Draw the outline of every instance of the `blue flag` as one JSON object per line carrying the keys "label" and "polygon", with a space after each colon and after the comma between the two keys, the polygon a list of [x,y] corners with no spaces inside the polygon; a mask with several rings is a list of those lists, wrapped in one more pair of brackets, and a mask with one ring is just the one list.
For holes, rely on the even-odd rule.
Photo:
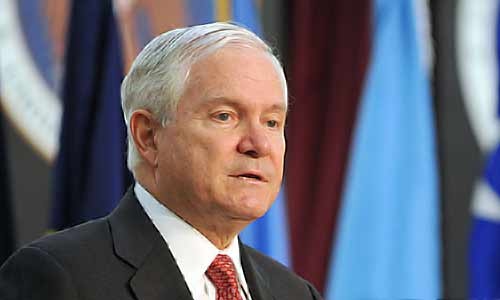
{"label": "blue flag", "polygon": [[185,0],[187,9],[189,11],[185,14],[189,16],[187,21],[189,26],[208,23],[216,21],[215,12],[215,5],[214,1],[218,0]]}
{"label": "blue flag", "polygon": [[[473,218],[469,250],[469,294],[470,298],[483,299],[495,299],[500,298],[500,143],[490,155],[485,168],[482,181],[479,185],[474,196],[473,203]],[[495,14],[497,14],[496,33],[497,69],[500,69],[500,6]],[[500,103],[500,87],[497,93],[497,103]],[[500,117],[500,104],[497,109],[497,117]]]}
{"label": "blue flag", "polygon": [[66,65],[62,99],[64,108],[60,139],[60,148],[56,163],[54,188],[55,198],[52,219],[53,229],[62,229],[109,213],[118,203],[130,181],[130,176],[126,166],[126,131],[120,104],[120,86],[123,76],[122,58],[120,50],[120,40],[113,13],[111,0],[87,0],[85,1],[74,1],[71,10],[66,57]]}
{"label": "blue flag", "polygon": [[469,294],[471,299],[496,299],[500,298],[500,147],[497,147],[491,156],[487,164],[483,177],[483,181],[476,192],[474,203],[474,216],[470,239],[469,264]]}
{"label": "blue flag", "polygon": [[262,37],[262,31],[259,11],[255,0],[232,0],[232,8],[233,20],[239,23],[245,25],[249,29],[258,35]]}
{"label": "blue flag", "polygon": [[374,7],[374,40],[371,64],[368,72],[354,137],[337,230],[336,243],[333,248],[329,278],[327,284],[327,299],[438,299],[441,293],[440,250],[440,233],[438,179],[432,105],[429,88],[429,79],[423,66],[420,46],[416,33],[416,20],[412,0],[376,0]]}

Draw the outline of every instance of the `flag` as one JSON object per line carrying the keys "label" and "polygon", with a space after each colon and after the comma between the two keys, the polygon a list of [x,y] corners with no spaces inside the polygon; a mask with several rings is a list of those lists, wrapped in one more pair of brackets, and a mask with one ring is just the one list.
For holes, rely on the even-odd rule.
{"label": "flag", "polygon": [[3,119],[2,112],[0,109],[0,266],[8,258],[15,248],[14,241],[14,231],[13,218],[11,214],[11,198],[8,171],[8,166],[6,142],[3,130]]}
{"label": "flag", "polygon": [[113,209],[123,195],[130,180],[130,175],[126,168],[126,130],[121,109],[120,92],[120,85],[123,77],[122,58],[120,51],[120,39],[115,22],[111,0],[89,0],[85,1],[74,1],[71,10],[65,61],[66,65],[62,97],[63,101],[63,117],[60,138],[60,147],[56,162],[54,190],[55,200],[52,215],[52,229],[60,229],[80,223],[84,221],[105,215]]}
{"label": "flag", "polygon": [[500,147],[497,147],[492,154],[485,169],[483,181],[477,188],[474,201],[474,219],[472,225],[470,240],[469,265],[469,297],[475,299],[496,299],[500,297],[500,188]]}
{"label": "flag", "polygon": [[257,4],[257,0],[186,0],[186,4],[188,20],[188,25],[193,25],[219,21],[219,22],[231,20],[243,25],[258,35],[262,34],[259,8]]}
{"label": "flag", "polygon": [[262,29],[259,11],[255,0],[233,0],[232,3],[232,19],[237,22],[244,25],[256,34],[262,37]]}
{"label": "flag", "polygon": [[[493,299],[500,298],[500,145],[498,136],[495,136],[496,145],[489,157],[484,170],[482,179],[476,189],[473,200],[473,217],[470,237],[469,254],[469,295],[471,298],[484,299]],[[495,21],[488,25],[495,25],[495,35],[485,36],[489,43],[496,41],[496,66],[496,71],[500,70],[500,7],[497,2],[491,2],[489,8],[496,8],[493,18]],[[497,75],[495,84],[496,94],[491,98],[495,98],[496,108],[496,125],[498,125],[498,117],[500,117],[500,84]],[[487,31],[493,28],[486,28]],[[484,119],[488,119],[487,115]]]}
{"label": "flag", "polygon": [[316,0],[313,5],[307,1],[295,0],[291,2],[290,54],[289,77],[290,89],[290,105],[287,123],[287,151],[285,172],[288,212],[290,223],[292,258],[294,271],[310,281],[319,291],[323,291],[332,247],[331,240],[335,227],[351,140],[352,133],[369,58],[371,43],[371,0],[342,1]]}
{"label": "flag", "polygon": [[186,25],[189,26],[207,23],[216,21],[215,14],[215,5],[214,1],[218,0],[186,0],[186,8],[187,10],[186,15],[188,16]]}
{"label": "flag", "polygon": [[327,299],[438,299],[441,293],[440,250],[440,232],[437,161],[436,155],[432,105],[429,88],[429,78],[423,63],[420,41],[417,36],[413,2],[406,0],[375,0],[374,5],[374,30],[372,56],[356,126],[339,218],[335,246],[332,252],[331,266],[328,283]]}
{"label": "flag", "polygon": [[[482,13],[480,18],[475,11],[490,10],[488,3],[493,1],[446,0],[429,2],[433,16],[432,25],[435,38],[434,45],[436,60],[434,75],[434,100],[436,116],[437,138],[439,149],[440,189],[442,224],[442,272],[443,292],[441,296],[445,299],[465,298],[468,294],[468,253],[471,218],[470,208],[472,195],[479,174],[481,174],[483,158],[476,138],[475,131],[468,114],[470,107],[481,107],[478,95],[485,94],[486,90],[475,83],[480,82],[483,87],[489,80],[485,80],[484,76],[478,76],[477,71],[472,71],[474,62],[494,66],[494,50],[492,60],[484,58],[484,43],[478,41],[486,34],[484,26],[476,26],[487,19]],[[471,93],[466,93],[464,84],[471,86]],[[467,95],[474,96],[468,102],[473,105],[466,105]],[[471,16],[465,22],[463,13]],[[480,67],[473,70],[487,71]],[[463,33],[467,33],[470,38],[466,38]],[[495,87],[491,89],[494,96]]]}

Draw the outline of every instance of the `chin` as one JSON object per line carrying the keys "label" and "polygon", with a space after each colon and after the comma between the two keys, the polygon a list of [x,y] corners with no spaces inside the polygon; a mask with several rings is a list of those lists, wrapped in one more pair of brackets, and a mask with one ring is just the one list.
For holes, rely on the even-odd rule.
{"label": "chin", "polygon": [[241,218],[250,221],[252,221],[261,217],[266,213],[272,204],[269,200],[264,197],[244,196],[236,201],[237,205],[236,209]]}

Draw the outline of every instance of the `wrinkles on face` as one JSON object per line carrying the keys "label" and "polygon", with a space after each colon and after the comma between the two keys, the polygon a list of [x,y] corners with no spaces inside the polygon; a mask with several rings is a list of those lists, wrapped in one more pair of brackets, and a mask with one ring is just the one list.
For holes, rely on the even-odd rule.
{"label": "wrinkles on face", "polygon": [[161,192],[160,196],[168,207],[203,233],[209,234],[216,227],[218,232],[225,232],[229,235],[235,235],[249,222],[261,216],[267,211],[277,195],[282,179],[284,154],[285,150],[284,127],[286,116],[286,101],[279,75],[267,54],[251,49],[223,49],[216,54],[207,57],[193,65],[185,91],[179,103],[175,120],[162,130],[159,145],[159,163],[156,171]]}

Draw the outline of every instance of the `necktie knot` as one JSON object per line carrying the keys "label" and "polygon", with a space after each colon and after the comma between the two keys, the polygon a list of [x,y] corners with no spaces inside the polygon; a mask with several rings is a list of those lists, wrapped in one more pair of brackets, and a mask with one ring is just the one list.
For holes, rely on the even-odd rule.
{"label": "necktie knot", "polygon": [[229,299],[242,300],[241,296],[238,290],[238,282],[236,270],[232,260],[228,255],[219,254],[214,260],[208,268],[206,272],[207,277],[209,278],[216,288],[217,300],[224,300]]}

